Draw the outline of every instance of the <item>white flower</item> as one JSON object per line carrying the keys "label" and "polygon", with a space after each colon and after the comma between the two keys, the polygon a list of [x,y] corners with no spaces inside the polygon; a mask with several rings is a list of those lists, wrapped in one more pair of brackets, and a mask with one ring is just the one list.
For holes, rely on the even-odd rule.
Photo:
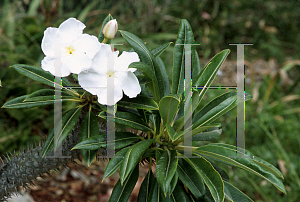
{"label": "white flower", "polygon": [[102,32],[105,38],[110,39],[116,38],[115,37],[115,36],[117,32],[118,28],[118,24],[116,20],[117,19],[112,19],[114,20],[110,20],[107,24],[106,23],[102,30]]}
{"label": "white flower", "polygon": [[[137,78],[133,73],[136,69],[127,67],[133,62],[138,62],[140,61],[137,53],[133,52],[124,52],[118,57],[119,50],[112,52],[110,45],[105,44],[101,44],[101,47],[98,53],[95,56],[91,68],[85,71],[81,72],[78,76],[80,86],[92,94],[98,96],[98,103],[105,105],[113,105],[122,99],[123,95],[122,90],[130,98],[136,97],[141,91],[141,87]],[[108,103],[107,91],[108,87],[107,85],[108,77],[114,76],[114,92],[110,93],[114,96],[113,103]],[[108,65],[112,65],[114,70],[112,71],[108,71]]]}
{"label": "white flower", "polygon": [[[42,68],[47,71],[48,71],[54,75],[63,77],[67,76],[71,73],[79,74],[82,71],[87,69],[91,66],[93,58],[97,52],[100,48],[100,44],[97,38],[93,36],[87,34],[83,34],[84,24],[74,18],[70,18],[63,22],[58,28],[54,28],[50,27],[45,30],[43,39],[42,40],[41,48],[45,55],[45,57],[42,61]],[[61,70],[61,74],[55,70],[55,63],[59,65]]]}

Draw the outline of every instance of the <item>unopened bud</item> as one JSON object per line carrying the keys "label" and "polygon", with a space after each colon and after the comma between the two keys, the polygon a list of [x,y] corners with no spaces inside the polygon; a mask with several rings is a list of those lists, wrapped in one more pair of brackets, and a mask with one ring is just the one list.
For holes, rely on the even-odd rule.
{"label": "unopened bud", "polygon": [[115,36],[117,32],[118,28],[118,24],[116,20],[117,19],[112,19],[114,20],[110,20],[103,28],[102,33],[103,33],[105,38],[107,39],[111,39],[115,38]]}

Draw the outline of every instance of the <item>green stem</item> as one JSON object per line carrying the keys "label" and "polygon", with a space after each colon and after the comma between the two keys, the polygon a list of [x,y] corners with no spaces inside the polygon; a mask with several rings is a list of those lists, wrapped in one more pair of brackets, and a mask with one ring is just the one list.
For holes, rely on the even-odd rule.
{"label": "green stem", "polygon": [[179,139],[173,142],[173,145],[177,145],[185,140],[183,139],[185,138],[180,137]]}
{"label": "green stem", "polygon": [[104,38],[102,42],[103,43],[105,43],[110,39]]}
{"label": "green stem", "polygon": [[155,139],[155,142],[160,144],[160,145],[164,144],[158,139]]}
{"label": "green stem", "polygon": [[[184,148],[191,147],[189,146],[176,146],[175,149],[178,150],[184,151]],[[192,150],[195,149],[199,148],[197,147],[192,147],[191,145]]]}

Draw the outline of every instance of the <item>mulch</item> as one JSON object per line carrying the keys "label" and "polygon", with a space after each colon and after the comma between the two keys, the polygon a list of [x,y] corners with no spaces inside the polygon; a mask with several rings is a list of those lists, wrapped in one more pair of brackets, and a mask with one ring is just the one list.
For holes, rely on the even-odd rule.
{"label": "mulch", "polygon": [[[119,178],[119,173],[117,172],[110,177],[106,179],[101,183],[103,176],[105,168],[108,162],[106,161],[97,161],[95,160],[89,168],[84,162],[77,161],[79,165],[69,164],[69,168],[62,167],[59,172],[51,171],[52,177],[45,175],[44,179],[38,178],[36,182],[36,186],[32,187],[29,193],[33,198],[37,202],[104,202],[108,202],[114,186],[117,182]],[[140,171],[139,178],[133,191],[128,201],[131,202],[137,201],[138,192],[141,184],[148,171],[149,166],[145,164],[139,166]]]}

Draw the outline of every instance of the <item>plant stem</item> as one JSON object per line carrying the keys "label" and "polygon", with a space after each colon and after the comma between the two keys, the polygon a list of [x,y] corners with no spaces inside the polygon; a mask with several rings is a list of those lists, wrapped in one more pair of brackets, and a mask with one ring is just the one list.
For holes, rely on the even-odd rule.
{"label": "plant stem", "polygon": [[104,38],[102,42],[103,43],[105,43],[109,40],[106,38]]}

